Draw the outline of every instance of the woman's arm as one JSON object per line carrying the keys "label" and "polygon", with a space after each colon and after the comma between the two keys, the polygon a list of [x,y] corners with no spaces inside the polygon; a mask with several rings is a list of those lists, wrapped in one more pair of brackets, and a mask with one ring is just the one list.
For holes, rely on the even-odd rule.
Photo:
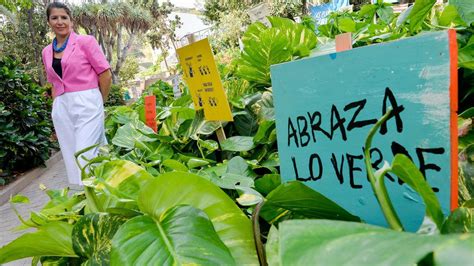
{"label": "woman's arm", "polygon": [[103,102],[105,103],[107,99],[111,87],[112,79],[112,75],[110,69],[108,69],[100,74],[99,77],[99,87],[103,98]]}

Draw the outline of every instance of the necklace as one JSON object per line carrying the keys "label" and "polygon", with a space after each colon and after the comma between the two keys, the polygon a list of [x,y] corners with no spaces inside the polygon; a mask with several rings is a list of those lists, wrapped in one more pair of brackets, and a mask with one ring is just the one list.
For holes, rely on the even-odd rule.
{"label": "necklace", "polygon": [[53,40],[53,49],[56,53],[60,53],[64,51],[67,45],[69,36],[65,41],[62,46],[58,48],[57,45],[57,40],[55,37]]}

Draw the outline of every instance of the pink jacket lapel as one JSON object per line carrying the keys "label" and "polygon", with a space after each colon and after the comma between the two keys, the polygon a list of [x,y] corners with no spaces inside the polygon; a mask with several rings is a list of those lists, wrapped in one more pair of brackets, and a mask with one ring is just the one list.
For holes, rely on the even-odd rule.
{"label": "pink jacket lapel", "polygon": [[[77,39],[77,35],[73,30],[70,34],[69,38],[68,43],[65,50],[64,49],[64,53],[62,57],[62,65],[65,66],[75,48],[76,43]],[[63,66],[63,71],[64,71],[64,67]]]}

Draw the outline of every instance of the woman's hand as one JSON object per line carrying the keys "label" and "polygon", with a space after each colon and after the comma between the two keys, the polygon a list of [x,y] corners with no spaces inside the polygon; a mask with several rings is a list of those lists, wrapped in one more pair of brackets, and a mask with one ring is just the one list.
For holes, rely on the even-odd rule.
{"label": "woman's hand", "polygon": [[112,75],[110,69],[108,69],[100,74],[99,77],[99,88],[102,95],[103,101],[105,103],[107,99],[111,87],[112,81]]}

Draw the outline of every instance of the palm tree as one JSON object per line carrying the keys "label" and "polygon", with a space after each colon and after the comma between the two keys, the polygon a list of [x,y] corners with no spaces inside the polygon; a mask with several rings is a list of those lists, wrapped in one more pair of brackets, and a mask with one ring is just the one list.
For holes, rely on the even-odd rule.
{"label": "palm tree", "polygon": [[[84,29],[86,33],[95,36],[102,48],[109,62],[112,62],[113,54],[115,49],[117,60],[115,66],[112,66],[113,82],[115,84],[119,82],[118,74],[127,56],[128,51],[133,42],[138,34],[142,34],[148,31],[153,23],[152,17],[150,11],[139,5],[135,5],[124,2],[113,2],[109,3],[87,3],[73,7],[74,19],[76,24]],[[124,46],[124,30],[128,38]]]}

